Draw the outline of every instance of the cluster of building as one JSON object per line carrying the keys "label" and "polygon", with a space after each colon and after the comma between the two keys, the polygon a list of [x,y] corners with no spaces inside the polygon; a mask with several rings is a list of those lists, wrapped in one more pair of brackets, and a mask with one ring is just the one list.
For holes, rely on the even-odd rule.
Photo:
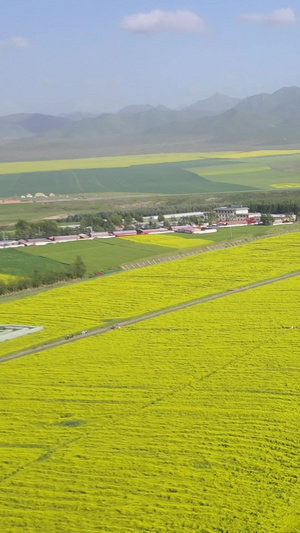
{"label": "cluster of building", "polygon": [[[261,221],[262,214],[258,212],[254,213],[250,212],[249,208],[238,205],[232,205],[228,207],[219,207],[214,209],[217,218],[217,222],[222,223],[226,222],[228,226],[229,225],[236,225],[237,223],[248,224],[259,224]],[[270,214],[275,224],[282,223],[291,223],[296,221],[296,214]]]}
{"label": "cluster of building", "polygon": [[33,199],[33,198],[37,199],[42,198],[46,198],[51,197],[49,198],[55,197],[55,194],[53,193],[49,193],[51,194],[47,195],[41,192],[38,192],[34,194],[28,193],[27,195],[23,195],[22,194],[21,199]]}
{"label": "cluster of building", "polygon": [[[258,212],[250,212],[250,208],[239,205],[230,205],[232,206],[227,206],[215,208],[213,212],[195,212],[164,215],[165,220],[170,221],[170,228],[174,231],[179,231],[189,233],[199,233],[202,231],[212,231],[208,227],[209,225],[207,221],[210,217],[210,224],[212,229],[229,226],[234,226],[255,225],[261,223],[262,214]],[[273,224],[292,223],[296,221],[296,214],[271,214]],[[158,222],[158,216],[144,217],[144,223],[155,222],[159,225],[164,225],[164,222]],[[203,221],[198,225],[188,221],[190,219],[195,219],[195,217]],[[184,225],[180,225],[180,220],[183,220],[187,223]]]}
{"label": "cluster of building", "polygon": [[[53,236],[46,238],[24,239],[14,241],[0,240],[0,248],[16,247],[23,246],[39,246],[84,240],[99,239],[104,239],[136,235],[171,233],[175,232],[193,234],[210,233],[218,231],[218,228],[236,226],[253,225],[261,223],[261,213],[251,213],[248,207],[236,205],[232,205],[228,207],[219,207],[214,209],[215,219],[208,224],[207,218],[213,213],[201,212],[180,213],[165,215],[163,221],[158,222],[159,216],[145,217],[142,224],[136,223],[136,228],[127,230],[122,226],[118,227],[113,231],[94,232],[92,228],[88,228],[88,233],[82,233],[78,234]],[[293,223],[296,219],[296,215],[292,214],[272,214],[273,224]],[[196,218],[203,221],[198,225],[188,220]],[[156,223],[156,228],[149,227],[150,221]],[[71,226],[74,230],[80,226],[74,225]],[[179,223],[184,219],[184,224]]]}

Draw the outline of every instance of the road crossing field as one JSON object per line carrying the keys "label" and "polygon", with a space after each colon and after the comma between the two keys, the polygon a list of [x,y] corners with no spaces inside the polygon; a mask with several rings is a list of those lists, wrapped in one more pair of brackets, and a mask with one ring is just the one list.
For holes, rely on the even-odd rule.
{"label": "road crossing field", "polygon": [[290,279],[163,316],[1,365],[0,380],[2,393],[0,459],[0,528],[10,533],[24,527],[33,532],[48,532],[139,531],[171,532],[175,531],[285,533],[298,532],[300,525],[299,502],[299,401],[300,277]]}
{"label": "road crossing field", "polygon": [[[114,275],[50,290],[31,296],[5,303],[0,306],[0,324],[26,324],[42,326],[44,330],[26,337],[9,341],[0,344],[0,356],[44,343],[63,336],[98,327],[105,324],[144,314],[153,311],[255,282],[276,277],[299,270],[300,233],[294,233],[260,240],[233,248],[209,252],[158,265],[129,271]],[[284,257],[284,261],[277,258]]]}

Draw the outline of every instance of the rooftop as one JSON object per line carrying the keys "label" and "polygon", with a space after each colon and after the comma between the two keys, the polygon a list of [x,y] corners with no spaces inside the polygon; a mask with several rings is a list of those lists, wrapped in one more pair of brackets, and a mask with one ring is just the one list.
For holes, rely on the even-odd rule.
{"label": "rooftop", "polygon": [[241,210],[249,210],[249,207],[241,206],[231,205],[233,206],[227,206],[215,208],[215,211],[224,211]]}

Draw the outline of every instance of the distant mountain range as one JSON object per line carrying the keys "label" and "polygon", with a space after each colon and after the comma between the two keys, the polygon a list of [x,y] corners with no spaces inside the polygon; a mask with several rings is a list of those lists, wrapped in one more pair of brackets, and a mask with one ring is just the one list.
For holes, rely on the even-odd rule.
{"label": "distant mountain range", "polygon": [[162,111],[166,111],[170,110],[165,106],[163,105],[155,106],[157,107],[147,104],[145,105],[134,105],[125,107],[120,110],[119,113],[140,113],[155,110]]}
{"label": "distant mountain range", "polygon": [[176,151],[199,151],[223,149],[244,149],[256,147],[295,147],[300,141],[300,87],[288,87],[279,90],[272,94],[260,94],[240,100],[219,94],[179,110],[171,110],[164,106],[136,105],[126,107],[114,114],[97,115],[77,113],[55,116],[39,114],[18,114],[0,118],[0,160],[21,160],[78,157]]}
{"label": "distant mountain range", "polygon": [[240,99],[235,98],[224,95],[218,93],[206,99],[201,100],[183,109],[187,112],[196,113],[203,115],[201,116],[217,115],[223,113],[228,110],[236,106],[240,101]]}

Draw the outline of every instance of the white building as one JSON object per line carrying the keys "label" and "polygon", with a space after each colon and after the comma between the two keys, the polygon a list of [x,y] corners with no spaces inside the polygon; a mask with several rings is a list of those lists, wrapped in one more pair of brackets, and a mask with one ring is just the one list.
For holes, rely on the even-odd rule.
{"label": "white building", "polygon": [[232,205],[228,207],[223,207],[215,208],[214,210],[220,221],[243,221],[249,218],[249,209],[250,208],[237,205]]}
{"label": "white building", "polygon": [[[163,215],[166,220],[176,219],[187,218],[194,216],[202,218],[205,218],[205,213],[203,212],[198,211],[196,212],[179,213],[171,214],[165,214]],[[143,217],[143,221],[145,222],[149,222],[151,220],[155,221],[159,220],[157,215],[152,215],[154,216],[149,216]]]}

